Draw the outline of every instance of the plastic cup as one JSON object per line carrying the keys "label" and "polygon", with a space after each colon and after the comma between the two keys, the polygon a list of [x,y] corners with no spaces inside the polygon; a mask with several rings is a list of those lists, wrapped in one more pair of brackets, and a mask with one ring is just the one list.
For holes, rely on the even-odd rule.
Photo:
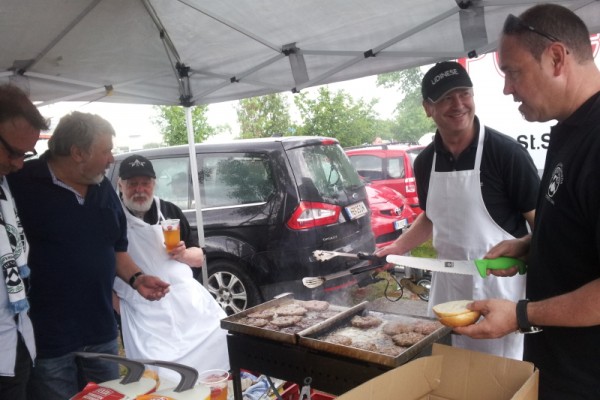
{"label": "plastic cup", "polygon": [[178,245],[180,241],[180,219],[168,219],[161,222],[166,248],[168,252],[172,251]]}
{"label": "plastic cup", "polygon": [[224,370],[216,369],[208,370],[200,373],[198,378],[198,382],[203,385],[208,387],[211,391],[211,400],[227,400],[228,392],[227,394],[228,386],[229,372]]}

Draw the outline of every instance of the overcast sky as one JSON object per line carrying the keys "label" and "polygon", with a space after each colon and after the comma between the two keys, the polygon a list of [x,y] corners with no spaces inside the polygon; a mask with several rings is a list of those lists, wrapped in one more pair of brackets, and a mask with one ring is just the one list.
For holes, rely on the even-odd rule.
{"label": "overcast sky", "polygon": [[[125,146],[140,147],[145,143],[161,141],[161,136],[157,127],[151,121],[157,115],[152,105],[144,105],[102,103],[64,102],[39,108],[44,116],[51,119],[54,126],[62,116],[72,111],[88,112],[98,114],[111,122],[117,133],[115,146]],[[399,100],[398,92],[392,89],[383,89],[376,86],[376,76],[372,76],[350,81],[342,82],[328,85],[331,91],[346,90],[357,102],[361,97],[366,103],[375,98],[379,98],[379,102],[375,109],[381,119],[390,119]],[[212,126],[229,125],[235,137],[239,132],[236,111],[237,101],[211,104],[207,114],[209,122]],[[288,93],[289,106],[294,108],[292,94]],[[227,136],[210,139],[214,141],[231,139]],[[310,93],[315,93],[317,88],[306,89]]]}

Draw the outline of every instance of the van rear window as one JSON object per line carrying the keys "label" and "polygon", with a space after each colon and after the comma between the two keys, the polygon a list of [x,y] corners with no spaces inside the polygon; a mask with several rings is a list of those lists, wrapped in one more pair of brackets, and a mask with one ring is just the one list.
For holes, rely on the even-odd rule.
{"label": "van rear window", "polygon": [[358,175],[346,156],[338,145],[311,145],[287,151],[295,171],[301,171],[301,173],[295,176],[302,199],[317,201],[324,199],[334,200],[340,198],[340,194],[353,190],[363,185]]}

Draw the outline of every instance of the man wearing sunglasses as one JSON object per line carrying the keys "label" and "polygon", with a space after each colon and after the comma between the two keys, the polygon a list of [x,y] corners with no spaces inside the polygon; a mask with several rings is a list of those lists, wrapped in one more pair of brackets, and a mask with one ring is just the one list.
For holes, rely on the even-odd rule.
{"label": "man wearing sunglasses", "polygon": [[[78,351],[118,354],[117,329],[112,307],[112,286],[116,275],[149,301],[160,300],[169,291],[169,284],[150,274],[144,274],[127,253],[127,229],[125,216],[119,198],[103,172],[114,159],[111,152],[114,129],[108,121],[97,115],[78,112],[73,112],[61,118],[48,143],[48,151],[35,160],[29,161],[20,171],[10,175],[8,180],[18,208],[21,222],[31,246],[28,261],[31,270],[30,313],[35,331],[37,357],[28,385],[28,399],[53,400],[70,399],[89,382],[105,382],[119,377],[118,365],[110,361],[78,359],[72,353]],[[12,146],[23,151],[31,148]]]}
{"label": "man wearing sunglasses", "polygon": [[[485,317],[479,324],[454,330],[458,333],[476,338],[500,337],[519,331],[525,333],[536,332],[525,337],[524,359],[533,362],[540,371],[540,399],[600,399],[600,266],[600,72],[594,61],[589,32],[583,21],[569,9],[556,5],[544,4],[532,7],[518,17],[508,16],[503,29],[499,50],[500,66],[505,74],[504,93],[520,103],[519,110],[527,121],[543,122],[555,119],[559,122],[551,129],[549,146],[536,209],[536,217],[532,236],[527,240],[501,242],[488,253],[489,258],[504,255],[522,257],[528,255],[527,298],[516,303],[506,300],[475,301],[470,307],[481,311]],[[598,10],[595,4],[589,6],[590,12]]]}
{"label": "man wearing sunglasses", "polygon": [[32,324],[28,315],[29,304],[26,296],[24,278],[28,277],[27,256],[28,248],[5,176],[23,167],[24,159],[35,154],[34,147],[39,137],[40,131],[48,129],[48,124],[24,92],[14,86],[4,85],[0,87],[0,259],[3,281],[0,286],[0,399],[26,400],[26,386],[36,354]]}

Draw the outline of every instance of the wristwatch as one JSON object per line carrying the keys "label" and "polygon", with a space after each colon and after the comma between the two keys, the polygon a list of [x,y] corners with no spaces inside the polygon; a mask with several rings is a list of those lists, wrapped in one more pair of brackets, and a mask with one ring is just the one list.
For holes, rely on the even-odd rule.
{"label": "wristwatch", "polygon": [[530,300],[527,299],[517,301],[516,310],[516,314],[518,329],[519,333],[524,333],[522,334],[531,333],[536,333],[541,331],[542,329],[538,327],[533,326],[528,319],[527,306]]}

